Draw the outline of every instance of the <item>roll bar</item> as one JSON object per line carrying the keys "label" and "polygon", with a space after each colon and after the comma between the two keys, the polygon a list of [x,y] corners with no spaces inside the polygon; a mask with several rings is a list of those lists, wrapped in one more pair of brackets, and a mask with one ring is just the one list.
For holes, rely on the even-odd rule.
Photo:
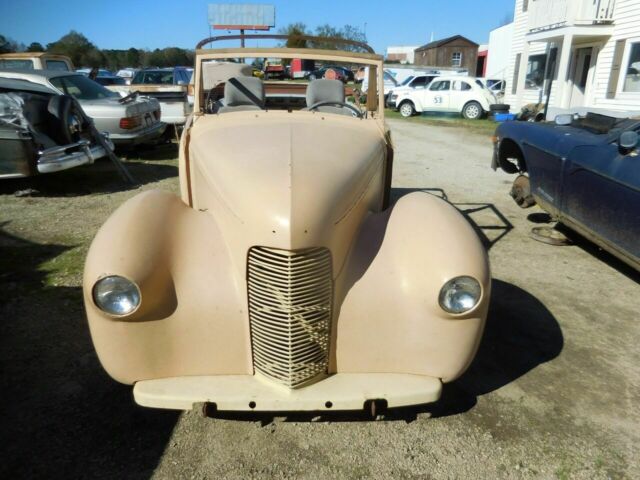
{"label": "roll bar", "polygon": [[263,34],[237,34],[235,35],[225,35],[209,37],[202,40],[195,47],[196,50],[200,49],[206,44],[218,41],[231,40],[264,39],[289,40],[316,42],[319,43],[332,43],[356,46],[364,50],[369,53],[375,54],[373,48],[366,43],[337,37],[324,37],[304,35]]}

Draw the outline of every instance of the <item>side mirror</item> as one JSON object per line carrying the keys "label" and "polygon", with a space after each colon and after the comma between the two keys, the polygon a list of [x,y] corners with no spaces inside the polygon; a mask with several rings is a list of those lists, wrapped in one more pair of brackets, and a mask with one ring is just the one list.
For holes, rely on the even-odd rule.
{"label": "side mirror", "polygon": [[570,125],[573,121],[573,115],[571,114],[560,114],[555,117],[555,124],[561,126],[565,126]]}
{"label": "side mirror", "polygon": [[618,143],[619,147],[623,150],[629,151],[635,148],[638,144],[640,137],[638,133],[634,131],[625,131],[620,135]]}

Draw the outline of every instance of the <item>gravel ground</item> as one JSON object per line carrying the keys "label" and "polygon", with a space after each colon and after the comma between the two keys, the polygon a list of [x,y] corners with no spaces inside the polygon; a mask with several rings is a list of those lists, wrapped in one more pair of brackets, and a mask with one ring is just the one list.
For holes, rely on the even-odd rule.
{"label": "gravel ground", "polygon": [[[393,411],[380,421],[370,422],[358,415],[272,417],[229,415],[205,419],[194,412],[182,413],[138,408],[132,401],[130,388],[116,384],[102,371],[93,352],[83,314],[80,287],[83,256],[96,230],[116,206],[139,191],[124,189],[105,163],[36,182],[41,196],[15,198],[13,190],[35,186],[27,181],[0,184],[0,316],[3,328],[0,337],[1,478],[65,477],[70,478],[421,478],[640,478],[640,413],[639,335],[640,275],[578,237],[574,246],[552,247],[528,238],[529,229],[545,219],[540,209],[520,210],[507,195],[512,178],[489,170],[491,147],[487,137],[462,128],[426,126],[417,122],[391,120],[396,150],[394,196],[418,189],[446,197],[474,223],[490,251],[494,282],[488,325],[476,361],[462,378],[446,387],[438,405]],[[143,189],[160,188],[177,191],[175,149],[167,146],[130,163],[133,171],[144,182]]]}

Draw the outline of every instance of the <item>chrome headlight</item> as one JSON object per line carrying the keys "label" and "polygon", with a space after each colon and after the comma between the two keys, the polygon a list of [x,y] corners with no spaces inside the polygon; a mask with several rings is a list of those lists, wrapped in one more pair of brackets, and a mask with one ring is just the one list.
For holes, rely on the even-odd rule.
{"label": "chrome headlight", "polygon": [[123,277],[114,275],[105,277],[97,281],[93,288],[93,295],[94,303],[103,311],[109,314],[118,316],[127,315],[131,313],[137,309],[140,303],[141,296],[138,286],[134,283]]}
{"label": "chrome headlight", "polygon": [[464,313],[474,308],[480,299],[482,290],[478,281],[470,276],[460,276],[452,279],[445,283],[440,292],[439,297],[439,304],[447,313],[458,314]]}

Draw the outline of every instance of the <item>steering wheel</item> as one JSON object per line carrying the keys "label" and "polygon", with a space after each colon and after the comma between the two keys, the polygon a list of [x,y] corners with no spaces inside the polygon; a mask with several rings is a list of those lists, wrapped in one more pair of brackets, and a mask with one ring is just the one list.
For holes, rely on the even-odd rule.
{"label": "steering wheel", "polygon": [[364,114],[361,110],[350,104],[345,102],[333,101],[320,101],[310,106],[305,110],[313,111],[320,107],[325,106],[337,106],[346,108],[351,110],[353,116],[359,118],[363,118]]}

